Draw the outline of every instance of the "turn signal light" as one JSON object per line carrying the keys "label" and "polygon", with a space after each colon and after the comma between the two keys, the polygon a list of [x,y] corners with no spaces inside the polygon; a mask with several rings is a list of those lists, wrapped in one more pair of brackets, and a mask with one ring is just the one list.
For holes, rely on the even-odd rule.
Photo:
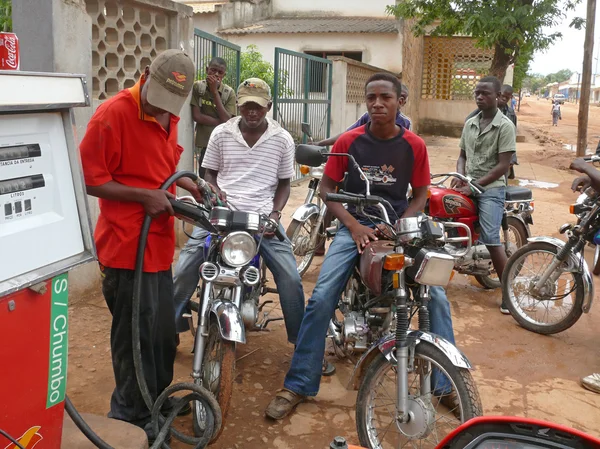
{"label": "turn signal light", "polygon": [[300,168],[300,172],[304,175],[305,175],[309,174],[310,168],[310,167],[305,165],[301,165]]}
{"label": "turn signal light", "polygon": [[390,271],[396,271],[404,268],[405,258],[404,254],[390,254],[386,256],[384,265],[384,269]]}
{"label": "turn signal light", "polygon": [[569,207],[570,214],[576,214],[576,212],[577,204],[571,204]]}

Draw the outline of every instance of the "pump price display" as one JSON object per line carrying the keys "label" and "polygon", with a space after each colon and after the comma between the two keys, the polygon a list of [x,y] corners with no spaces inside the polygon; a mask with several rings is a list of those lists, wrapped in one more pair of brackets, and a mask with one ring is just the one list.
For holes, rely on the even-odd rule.
{"label": "pump price display", "polygon": [[36,175],[28,176],[24,177],[5,180],[0,181],[0,195],[6,195],[21,191],[29,190],[39,188],[45,187],[45,181],[43,175],[38,174]]}
{"label": "pump price display", "polygon": [[41,149],[39,144],[32,144],[28,145],[20,145],[5,147],[0,147],[0,164],[5,161],[9,161],[19,159],[32,158],[41,156]]}

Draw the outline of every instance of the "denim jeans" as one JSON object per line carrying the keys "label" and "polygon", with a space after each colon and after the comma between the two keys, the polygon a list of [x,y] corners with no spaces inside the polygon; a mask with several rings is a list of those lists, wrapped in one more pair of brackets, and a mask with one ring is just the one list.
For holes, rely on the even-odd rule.
{"label": "denim jeans", "polygon": [[505,205],[505,196],[506,188],[502,186],[488,189],[481,194],[477,199],[479,215],[480,231],[479,241],[487,246],[502,246],[500,238],[500,231]]}
{"label": "denim jeans", "polygon": [[[282,243],[277,238],[263,239],[259,251],[267,267],[273,275],[278,291],[289,342],[295,344],[304,313],[304,295],[300,276],[297,271],[295,258],[292,252],[291,244],[287,238]],[[199,272],[199,267],[204,261],[204,253],[203,248],[208,232],[201,228],[195,227],[192,233],[193,239],[189,239],[182,250],[175,268],[174,281],[174,297],[176,317],[176,329],[178,333],[190,330],[187,320],[183,318],[182,314],[189,310],[189,301],[196,289],[200,279]],[[285,236],[285,232],[280,225],[280,229]]]}
{"label": "denim jeans", "polygon": [[[290,368],[285,378],[284,387],[289,390],[305,396],[314,396],[318,393],[325,347],[325,342],[329,321],[335,310],[340,296],[348,280],[357,261],[358,250],[349,230],[342,225],[326,254],[312,297],[309,299]],[[454,345],[454,337],[449,303],[443,289],[439,287],[432,287],[430,291],[431,299],[429,303],[431,331],[446,339]],[[441,373],[434,371],[432,377],[432,385],[435,386],[438,394],[448,393],[451,387],[446,377],[439,379]]]}

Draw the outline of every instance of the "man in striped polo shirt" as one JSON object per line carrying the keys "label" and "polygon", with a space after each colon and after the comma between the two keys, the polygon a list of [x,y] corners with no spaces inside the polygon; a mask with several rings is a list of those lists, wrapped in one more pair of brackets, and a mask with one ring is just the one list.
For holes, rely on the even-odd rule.
{"label": "man in striped polo shirt", "polygon": [[[294,173],[294,162],[295,146],[292,136],[276,122],[266,117],[272,105],[270,88],[264,81],[255,78],[244,81],[238,88],[238,103],[240,115],[216,127],[209,140],[202,165],[206,170],[205,180],[217,187],[219,191],[236,210],[258,212],[268,215],[278,222],[290,195],[290,181]],[[304,294],[289,239],[281,242],[271,234],[260,246],[260,253],[273,276],[278,289],[289,342],[295,344],[304,312]],[[203,247],[206,231],[196,227],[192,236],[181,251],[175,272],[175,302],[178,333],[188,330],[188,323],[182,316],[199,281],[199,267],[203,261]]]}

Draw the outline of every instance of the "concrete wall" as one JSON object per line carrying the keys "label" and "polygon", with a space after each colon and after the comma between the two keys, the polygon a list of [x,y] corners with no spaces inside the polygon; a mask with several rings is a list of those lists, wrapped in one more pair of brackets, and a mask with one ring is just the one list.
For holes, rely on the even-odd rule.
{"label": "concrete wall", "polygon": [[[89,90],[93,97],[93,85],[91,81],[102,67],[94,67],[92,52],[98,50],[93,44],[93,24],[98,18],[98,13],[88,14],[85,0],[20,0],[13,3],[13,28],[19,39],[21,54],[21,70],[28,71],[75,73],[86,74]],[[168,13],[169,40],[167,48],[180,48],[191,54],[191,43],[193,39],[192,8],[167,0],[123,0],[118,7],[127,7],[131,10],[141,6],[150,9],[155,13]],[[73,270],[70,274],[70,293],[73,298],[84,298],[86,293],[99,288],[100,278],[97,264],[91,263]],[[192,169],[193,124],[190,110],[184,107],[179,125],[179,142],[185,149],[179,169]],[[76,142],[80,141],[84,134],[92,114],[102,102],[95,98],[90,108],[75,108],[74,112],[76,124]],[[99,213],[97,198],[87,197],[92,221],[94,227]],[[104,0],[94,0],[90,3],[103,5]],[[98,64],[105,64],[104,59]],[[117,61],[122,62],[120,56]]]}
{"label": "concrete wall", "polygon": [[455,137],[460,137],[464,123],[465,118],[473,111],[477,108],[474,101],[459,101],[435,100],[421,99],[419,102],[419,133],[424,134],[443,135]]}
{"label": "concrete wall", "polygon": [[219,23],[219,17],[218,13],[215,12],[211,13],[197,13],[193,15],[193,27],[205,32],[212,34],[216,34],[218,29]]}
{"label": "concrete wall", "polygon": [[386,10],[386,6],[395,3],[389,0],[372,0],[367,2],[363,0],[330,0],[324,2],[301,0],[272,0],[273,15],[295,15],[293,16],[304,15],[324,16],[331,15],[374,17],[387,17]]}
{"label": "concrete wall", "polygon": [[252,44],[256,45],[266,61],[274,64],[275,46],[298,52],[313,51],[363,51],[363,63],[378,67],[397,73],[402,72],[402,34],[334,34],[264,34],[228,35],[223,37],[240,46],[245,50],[247,46]]}

